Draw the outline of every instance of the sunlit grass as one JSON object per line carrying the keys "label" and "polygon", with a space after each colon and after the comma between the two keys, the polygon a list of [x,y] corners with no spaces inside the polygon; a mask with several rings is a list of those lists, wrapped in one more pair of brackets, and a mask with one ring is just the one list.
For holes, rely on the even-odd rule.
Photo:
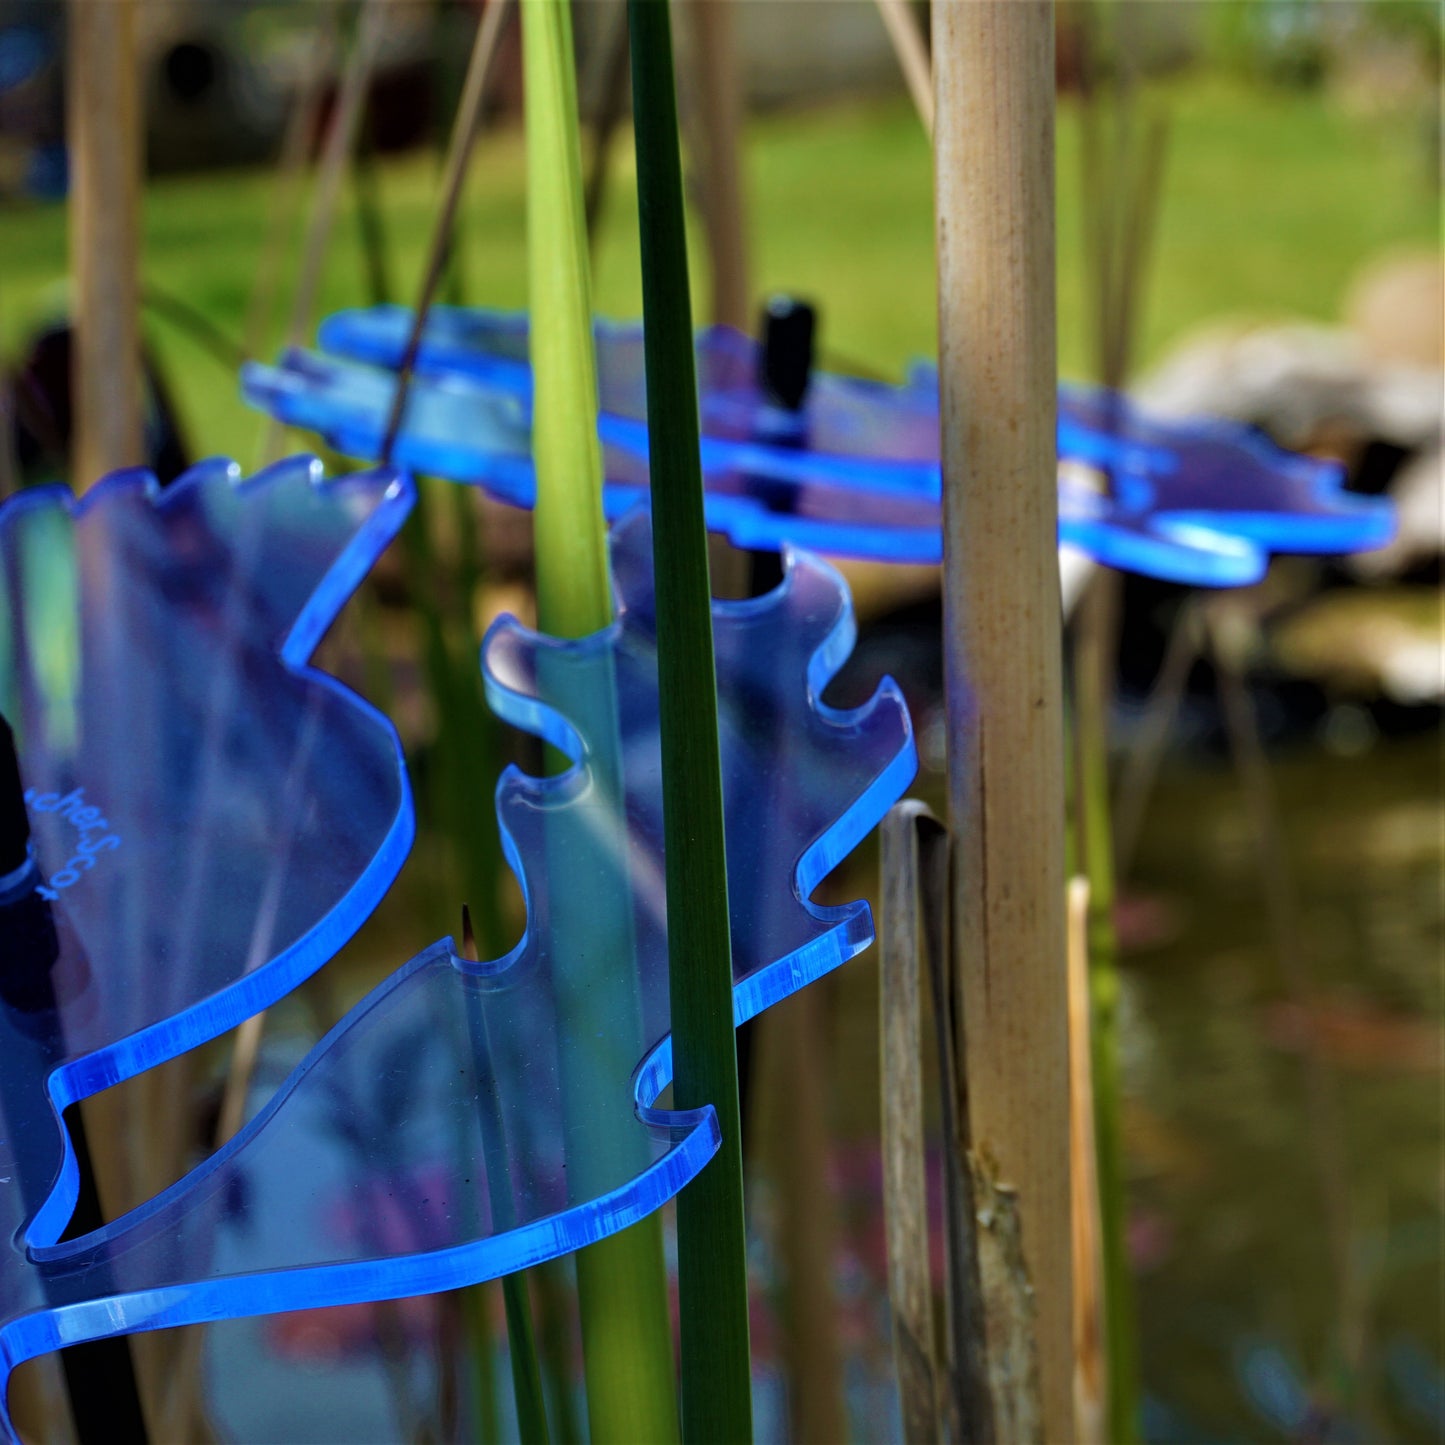
{"label": "sunlit grass", "polygon": [[[1140,356],[1145,365],[1186,332],[1220,314],[1334,319],[1351,276],[1379,248],[1405,243],[1439,243],[1439,214],[1418,123],[1350,116],[1323,93],[1272,91],[1209,78],[1189,78],[1161,90],[1174,120],[1155,263],[1142,316]],[[913,113],[901,98],[756,118],[749,127],[746,172],[757,287],[804,293],[821,303],[824,352],[887,373],[934,349],[931,160]],[[145,196],[145,276],[189,303],[235,337],[241,333],[273,179],[266,171],[235,171],[150,183]],[[474,159],[462,224],[469,300],[517,308],[525,304],[524,160],[520,128],[484,136]],[[147,324],[167,368],[195,451],[254,457],[259,424],[239,399],[233,376],[162,319]],[[12,351],[21,332],[53,302],[66,265],[64,212],[49,207],[0,211],[0,347]],[[631,137],[623,134],[615,145],[614,174],[596,254],[593,291],[600,311],[634,318],[641,309]],[[1063,374],[1084,374],[1087,349],[1079,255],[1075,115],[1066,101],[1059,124],[1060,354]],[[397,277],[405,295],[419,276],[435,193],[436,161],[419,153],[386,162],[380,178]],[[320,298],[320,312],[365,301],[366,286],[350,197],[335,234]],[[695,315],[704,316],[707,268],[693,236]]]}

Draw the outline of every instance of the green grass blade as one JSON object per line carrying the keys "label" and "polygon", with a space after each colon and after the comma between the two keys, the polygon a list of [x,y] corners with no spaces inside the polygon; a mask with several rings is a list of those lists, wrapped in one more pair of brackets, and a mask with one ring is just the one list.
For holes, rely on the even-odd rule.
{"label": "green grass blade", "polygon": [[721,1153],[677,1199],[683,1440],[740,1442],[751,1440],[750,1369],[741,1140],[715,666],[680,158],[667,0],[629,0],[639,201],[654,540],[675,1108],[713,1104],[723,1129]]}
{"label": "green grass blade", "polygon": [[[613,619],[605,523],[601,506],[602,466],[596,431],[597,391],[570,10],[566,0],[523,0],[522,9],[527,159],[528,261],[534,399],[535,527],[538,614],[541,630],[558,637],[579,637],[603,628]],[[674,1371],[660,1220],[656,1215],[577,1254],[577,1271],[590,1433],[594,1445],[666,1445],[678,1437]],[[631,931],[616,919],[617,955],[594,983],[592,1002],[599,1018],[624,1019],[635,972],[631,959],[621,956]],[[588,1061],[579,1056],[563,1074],[569,1108],[596,1112],[599,1091],[615,1086],[613,1076],[588,1077]],[[604,905],[592,917],[591,942],[607,935]],[[599,758],[620,758],[620,747],[598,747]],[[615,791],[616,780],[598,775],[598,788]],[[584,1174],[590,1161],[578,1159],[579,1173]]]}
{"label": "green grass blade", "polygon": [[526,1274],[511,1274],[502,1280],[519,1436],[522,1445],[548,1445],[550,1438],[545,1408],[540,1366],[537,1354]]}
{"label": "green grass blade", "polygon": [[522,9],[527,158],[528,270],[535,419],[533,450],[537,479],[535,526],[538,607],[541,630],[555,637],[579,637],[609,625],[612,612],[605,525],[601,501],[602,463],[596,428],[597,390],[570,10],[564,0],[523,0]]}

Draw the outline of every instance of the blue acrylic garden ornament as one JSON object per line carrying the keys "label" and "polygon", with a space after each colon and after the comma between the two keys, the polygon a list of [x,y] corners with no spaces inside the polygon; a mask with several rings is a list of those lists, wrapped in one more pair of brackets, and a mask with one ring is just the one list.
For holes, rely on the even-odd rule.
{"label": "blue acrylic garden ornament", "polygon": [[[105,971],[112,961],[90,919],[104,917],[112,944],[129,927],[150,951],[171,934],[134,899],[135,918],[86,896],[124,897],[129,860],[169,848],[165,808],[237,791],[227,778],[182,770],[147,814],[140,779],[54,768],[33,731],[53,714],[25,710],[24,767],[37,757],[40,872],[72,849],[78,824],[61,798],[80,787],[122,840],[53,905],[65,945],[56,973],[59,1023],[7,999],[3,1013],[8,1165],[0,1191],[10,1245],[0,1257],[0,1377],[27,1358],[81,1341],[194,1322],[430,1293],[507,1273],[614,1233],[656,1208],[697,1174],[719,1146],[713,1108],[682,1112],[657,1107],[671,1072],[655,630],[649,525],[639,515],[613,533],[614,625],[584,640],[557,643],[503,618],[482,647],[486,693],[500,716],[563,751],[571,767],[542,779],[509,768],[496,790],[503,847],[526,898],[526,933],[504,958],[472,964],[447,940],[425,950],[353,1009],[230,1144],[157,1198],[90,1235],[57,1244],[66,1216],[58,1123],[41,1091],[58,1101],[208,1034],[209,1023],[176,1024],[219,979],[207,962],[204,989],[159,982],[154,1051],[132,1044],[139,1013],[113,999]],[[835,711],[819,695],[852,649],[853,616],[843,580],[826,564],[798,553],[770,596],[714,604],[733,931],[735,1017],[742,1021],[858,953],[873,937],[867,904],[821,907],[809,895],[908,787],[917,766],[908,715],[891,680],[858,710]],[[369,756],[360,744],[375,718],[332,683],[287,668],[322,617],[316,575],[283,585],[285,607],[258,571],[240,588],[216,578],[219,489],[233,550],[244,547],[245,496],[219,475],[184,481],[176,497],[150,498],[137,480],[109,484],[77,507],[56,496],[0,512],[8,559],[35,516],[94,545],[80,572],[123,597],[132,574],[145,576],[146,615],[172,595],[203,594],[186,657],[129,657],[135,676],[178,671],[181,687],[157,716],[115,709],[75,757],[156,735],[179,745],[237,708],[274,716],[246,699],[277,687],[294,722],[289,753],[239,723],[217,751],[229,767],[273,767],[270,784],[227,819],[242,831],[225,866],[239,883],[255,877],[250,843],[289,786],[314,787],[321,812],[346,773],[345,818],[330,836],[355,864],[354,795],[396,764],[387,728]],[[241,930],[245,969],[221,989],[226,1023],[274,998],[280,987],[248,985],[257,975],[294,982],[301,969],[277,964],[275,941],[297,931],[288,880],[329,866],[300,851],[300,839],[271,841],[291,861],[269,870],[248,914],[278,921]],[[274,619],[299,605],[304,619],[288,636],[260,627],[241,667],[206,668],[201,639],[225,640],[255,600]],[[317,498],[375,489],[378,518],[396,482],[374,474],[313,490]],[[78,641],[120,646],[120,624],[86,606]],[[182,938],[203,954],[221,935],[205,920]],[[156,560],[179,553],[195,565],[175,578]],[[348,762],[336,766],[337,722]],[[192,954],[164,953],[173,972]],[[261,638],[285,654],[268,664]]]}
{"label": "blue acrylic garden ornament", "polygon": [[[1389,503],[1346,493],[1340,465],[1284,452],[1252,428],[1224,421],[1177,422],[1151,419],[1118,394],[1066,386],[1059,395],[1060,539],[1109,566],[1192,585],[1237,586],[1259,580],[1272,552],[1347,553],[1384,545],[1394,532]],[[766,550],[789,542],[843,555],[902,562],[936,562],[941,559],[938,381],[933,367],[917,366],[903,386],[818,372],[793,406],[782,405],[758,380],[763,358],[755,341],[721,326],[699,334],[698,365],[709,525],[742,546]],[[524,315],[438,307],[428,316],[396,459],[424,470],[485,487],[506,501],[530,506],[535,492],[529,463],[530,387]],[[388,373],[403,356],[411,315],[400,307],[338,312],[320,330],[326,356],[293,352],[277,367],[250,366],[244,378],[250,400],[289,423],[318,431],[348,455],[378,456],[395,383]],[[623,510],[645,489],[647,448],[641,328],[603,322],[597,328],[602,439],[613,513]]]}

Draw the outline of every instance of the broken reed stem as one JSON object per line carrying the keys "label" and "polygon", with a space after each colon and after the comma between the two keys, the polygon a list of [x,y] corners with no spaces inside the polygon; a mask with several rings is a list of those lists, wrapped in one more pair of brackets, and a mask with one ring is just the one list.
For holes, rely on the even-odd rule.
{"label": "broken reed stem", "polygon": [[880,1015],[881,1108],[885,1222],[894,1355],[905,1445],[925,1445],[948,1438],[940,1386],[932,1305],[924,1112],[920,913],[927,905],[920,897],[918,819],[925,811],[922,804],[909,800],[891,808],[881,828]]}
{"label": "broken reed stem", "polygon": [[[1054,17],[1052,4],[1018,0],[1008,4],[945,4],[932,7],[937,112],[935,142],[944,525],[945,665],[947,675],[950,809],[955,852],[952,962],[962,1030],[960,1046],[974,1154],[991,1162],[984,1181],[1003,1200],[1005,1184],[1016,1191],[1026,1272],[1037,1290],[1036,1340],[1045,1438],[1072,1438],[1073,1337],[1068,1044],[1064,909],[1064,789],[1056,461],[1056,357],[1054,247]],[[1015,1312],[998,1313],[985,1280],[990,1368],[1004,1369],[1019,1326]],[[1000,1441],[1028,1438],[1011,1434],[1005,1416],[996,1422]]]}
{"label": "broken reed stem", "polygon": [[1038,1296],[1026,1256],[1021,1205],[1018,1192],[999,1178],[997,1166],[989,1154],[970,1152],[967,1157],[974,1211],[970,1224],[974,1232],[973,1251],[977,1260],[981,1306],[988,1323],[987,1378],[994,1434],[991,1438],[1004,1445],[1055,1439],[1045,1428],[1039,1366]]}
{"label": "broken reed stem", "polygon": [[911,0],[876,0],[877,6],[915,108],[926,135],[931,139],[934,131],[934,90],[927,42],[917,20]]}
{"label": "broken reed stem", "polygon": [[428,314],[446,269],[457,211],[486,96],[486,84],[509,7],[509,0],[489,0],[480,20],[452,130],[440,188],[441,201],[433,223],[427,257],[410,330],[397,373],[397,384],[384,433],[381,460],[389,464],[405,413],[406,401]]}
{"label": "broken reed stem", "polygon": [[[884,949],[895,955],[911,945],[920,951],[926,967],[933,1017],[943,1163],[945,1250],[945,1357],[936,1395],[940,1411],[936,1437],[989,1445],[997,1439],[995,1420],[1019,1415],[1018,1407],[994,1398],[982,1288],[981,1235],[975,1200],[975,1163],[969,1133],[965,1072],[958,1061],[961,1033],[950,940],[952,849],[949,833],[923,804],[908,799],[894,808],[883,839],[885,878]],[[912,875],[912,885],[893,881],[902,870]]]}
{"label": "broken reed stem", "polygon": [[70,473],[78,493],[109,471],[145,462],[142,422],[144,401],[139,323],[139,226],[142,148],[134,0],[71,0],[67,10],[67,130],[70,160],[70,264],[73,282],[73,441]]}

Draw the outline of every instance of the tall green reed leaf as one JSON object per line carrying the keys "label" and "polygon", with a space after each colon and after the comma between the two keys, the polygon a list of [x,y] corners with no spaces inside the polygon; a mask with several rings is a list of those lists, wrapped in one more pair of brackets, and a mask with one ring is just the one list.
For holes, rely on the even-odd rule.
{"label": "tall green reed leaf", "polygon": [[[571,18],[567,0],[525,0],[522,6],[527,160],[529,294],[534,391],[535,535],[539,624],[549,635],[578,638],[613,621],[605,527],[601,503],[602,467],[596,428],[598,406]],[[655,1215],[622,1233],[578,1252],[577,1269],[590,1433],[595,1445],[670,1442],[678,1437],[674,1372],[660,1221]],[[629,957],[630,929],[621,900],[573,898],[571,914],[587,933],[595,974],[576,980],[600,1018],[611,1021],[597,1058],[564,1060],[564,1090],[575,1107],[597,1115],[617,1083],[604,1054],[628,1051],[636,1041],[623,1036],[636,1003],[627,997],[635,970]],[[594,779],[600,799],[620,798],[620,780],[608,774],[605,759],[621,759],[616,745],[594,748]],[[606,678],[599,678],[591,707],[616,721]],[[578,1186],[590,1168],[603,1160],[578,1159]],[[606,1133],[597,1117],[594,1135]]]}
{"label": "tall green reed leaf", "polygon": [[668,0],[629,0],[640,223],[653,516],[675,1108],[713,1104],[723,1130],[720,1154],[677,1198],[683,1440],[740,1442],[751,1440],[750,1368],[741,1138],[714,648],[682,185]]}
{"label": "tall green reed leaf", "polygon": [[606,626],[613,620],[604,517],[601,509],[602,460],[597,435],[597,383],[591,324],[591,295],[583,200],[579,129],[570,12],[564,0],[526,0],[522,7],[526,104],[528,231],[528,273],[535,418],[533,449],[537,478],[535,529],[539,622],[544,633],[577,638]]}

